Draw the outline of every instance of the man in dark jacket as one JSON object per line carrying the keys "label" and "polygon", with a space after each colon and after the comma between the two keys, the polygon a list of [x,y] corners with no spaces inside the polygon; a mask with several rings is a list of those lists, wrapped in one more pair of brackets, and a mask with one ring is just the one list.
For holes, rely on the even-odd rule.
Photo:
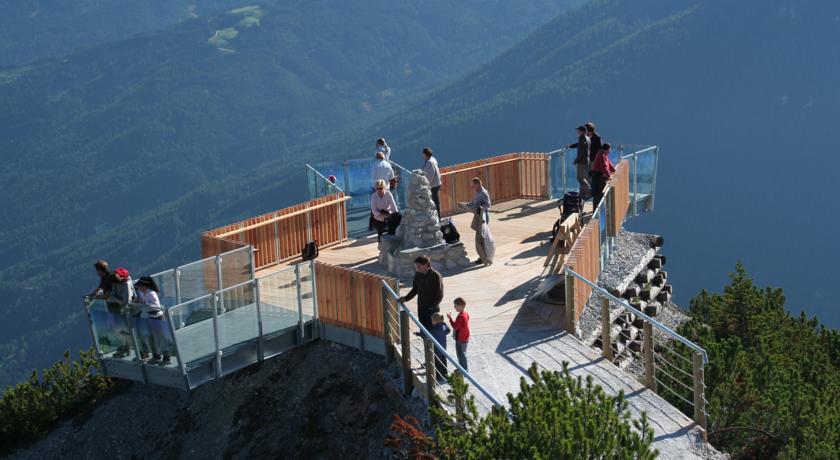
{"label": "man in dark jacket", "polygon": [[576,165],[576,177],[579,183],[579,193],[582,199],[586,199],[590,196],[589,167],[590,142],[586,134],[586,128],[580,125],[577,129],[577,133],[579,137],[577,143],[568,145],[568,148],[577,148],[577,154],[573,163]]}
{"label": "man in dark jacket", "polygon": [[589,156],[590,168],[594,162],[596,157],[602,146],[602,140],[599,134],[597,134],[595,124],[592,122],[587,122],[585,126],[590,143]]}
{"label": "man in dark jacket", "polygon": [[398,300],[403,303],[412,300],[416,295],[418,298],[418,316],[421,323],[427,330],[431,330],[432,326],[431,318],[433,314],[440,311],[440,304],[443,298],[443,286],[441,274],[431,267],[430,259],[426,256],[420,256],[415,259],[415,266],[416,272],[414,277],[411,291],[407,294]]}

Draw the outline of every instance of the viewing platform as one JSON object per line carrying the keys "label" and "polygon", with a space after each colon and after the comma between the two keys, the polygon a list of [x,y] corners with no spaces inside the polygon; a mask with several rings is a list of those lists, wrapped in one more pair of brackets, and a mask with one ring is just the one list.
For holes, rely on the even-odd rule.
{"label": "viewing platform", "polygon": [[[436,395],[445,398],[448,387],[434,358],[436,348],[450,370],[463,373],[480,413],[505,406],[506,394],[518,392],[520,382],[533,362],[543,369],[558,370],[567,362],[572,375],[590,378],[610,394],[624,393],[634,417],[645,411],[655,432],[655,446],[664,458],[703,458],[714,452],[703,440],[705,419],[702,373],[706,352],[653,319],[595,285],[601,269],[614,251],[614,240],[625,219],[654,209],[657,147],[619,146],[613,154],[617,170],[597,208],[587,201],[583,211],[564,220],[555,238],[551,230],[562,217],[557,201],[565,192],[578,189],[570,157],[564,149],[549,153],[518,153],[442,168],[441,213],[452,218],[470,260],[477,258],[470,221],[473,216],[458,212],[457,202],[471,200],[470,179],[480,177],[493,198],[489,225],[497,247],[493,264],[452,267],[434,265],[443,274],[444,292],[441,313],[451,312],[454,297],[465,297],[470,315],[469,371],[462,369],[449,350],[443,350],[417,321],[415,303],[404,305],[396,300],[412,280],[397,278],[379,263],[380,248],[368,229],[371,160],[355,160],[307,167],[311,201],[206,232],[202,237],[202,260],[155,275],[166,310],[165,320],[146,319],[125,311],[112,311],[101,300],[88,304],[93,335],[107,375],[182,388],[193,388],[313,340],[328,340],[386,356],[386,361],[397,361],[403,367],[405,391],[430,400]],[[644,339],[644,346],[634,357],[644,363],[645,375],[640,379],[613,364],[613,353],[631,349],[629,340],[599,350],[580,340],[579,320],[587,308],[601,318],[603,343],[613,344],[613,323],[619,316],[630,319],[624,330]],[[393,163],[400,178],[395,193],[401,210],[412,192],[406,187],[414,172]],[[137,359],[138,351],[164,344],[171,361],[164,365]],[[315,261],[301,261],[301,250],[308,241],[318,241],[321,252]]]}

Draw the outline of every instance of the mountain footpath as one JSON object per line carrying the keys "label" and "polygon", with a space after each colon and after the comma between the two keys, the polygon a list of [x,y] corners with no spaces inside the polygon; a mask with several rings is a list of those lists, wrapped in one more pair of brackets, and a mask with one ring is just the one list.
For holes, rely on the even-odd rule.
{"label": "mountain footpath", "polygon": [[395,414],[425,417],[425,407],[417,400],[405,400],[398,391],[399,369],[385,366],[382,357],[321,341],[308,345],[199,388],[190,393],[172,389],[136,384],[97,407],[88,414],[63,423],[46,438],[28,449],[17,452],[10,457],[22,459],[65,458],[138,458],[161,459],[192,458],[386,458],[388,453],[382,445]]}

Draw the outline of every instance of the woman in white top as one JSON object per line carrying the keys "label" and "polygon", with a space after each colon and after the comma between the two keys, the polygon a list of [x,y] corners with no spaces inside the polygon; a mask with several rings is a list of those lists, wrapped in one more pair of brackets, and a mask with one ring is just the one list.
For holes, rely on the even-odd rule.
{"label": "woman in white top", "polygon": [[375,190],[371,197],[371,201],[372,223],[377,232],[378,241],[381,241],[381,236],[385,231],[387,218],[398,211],[397,205],[384,180],[376,181]]}
{"label": "woman in white top", "polygon": [[154,280],[151,277],[143,276],[135,283],[136,295],[138,302],[144,305],[143,318],[137,321],[139,338],[141,349],[141,359],[146,359],[151,351],[152,359],[147,363],[152,364],[160,364],[164,365],[169,363],[171,359],[168,352],[161,352],[162,339],[156,337],[157,327],[153,328],[149,321],[154,321],[163,319],[163,308],[160,302],[158,294],[159,290]]}
{"label": "woman in white top", "polygon": [[382,180],[388,184],[395,178],[395,174],[389,161],[385,157],[384,153],[380,152],[376,152],[376,159],[373,165],[371,174],[372,178],[372,183],[375,184],[379,181]]}

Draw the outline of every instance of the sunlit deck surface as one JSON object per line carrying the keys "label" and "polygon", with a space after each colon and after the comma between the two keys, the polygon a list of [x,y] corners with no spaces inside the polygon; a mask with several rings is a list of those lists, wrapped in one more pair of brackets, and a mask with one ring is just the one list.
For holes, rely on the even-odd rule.
{"label": "sunlit deck surface", "polygon": [[[520,378],[527,376],[527,369],[534,361],[543,369],[560,370],[566,361],[573,375],[589,376],[609,394],[626,393],[631,413],[637,416],[643,411],[647,413],[655,433],[655,447],[660,450],[660,458],[701,458],[697,449],[700,444],[693,421],[628,374],[602,358],[598,352],[566,333],[564,327],[564,307],[526,300],[535,290],[547,272],[543,266],[550,244],[551,228],[560,215],[556,201],[515,200],[495,205],[491,210],[490,227],[496,243],[495,261],[490,267],[474,266],[452,270],[439,269],[444,277],[444,299],[441,305],[441,313],[454,312],[451,301],[460,296],[467,300],[472,335],[468,351],[470,373],[498,399],[504,401],[507,392],[518,393]],[[377,262],[378,252],[375,236],[322,249],[318,261],[390,276]],[[453,218],[472,261],[476,258],[474,233],[470,228],[471,215],[461,213]],[[408,292],[411,280],[402,279],[401,294]],[[285,267],[280,266],[260,271],[258,276]],[[586,203],[585,216],[591,215],[591,203]],[[416,313],[416,300],[408,304]],[[449,350],[454,353],[454,345],[450,339]]]}

